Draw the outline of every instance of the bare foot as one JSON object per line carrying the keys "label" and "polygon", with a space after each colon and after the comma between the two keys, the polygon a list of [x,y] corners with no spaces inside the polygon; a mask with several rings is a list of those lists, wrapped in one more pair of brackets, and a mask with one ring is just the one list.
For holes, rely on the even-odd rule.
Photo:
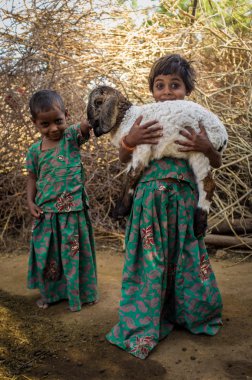
{"label": "bare foot", "polygon": [[47,309],[49,307],[48,303],[41,298],[42,299],[37,300],[36,302],[37,306],[41,309]]}
{"label": "bare foot", "polygon": [[[86,303],[83,303],[82,306],[90,306],[94,305],[99,301],[97,300],[89,302]],[[74,307],[69,306],[68,309],[73,312],[79,311],[81,310],[77,308],[73,306]]]}
{"label": "bare foot", "polygon": [[76,307],[72,306],[74,307],[68,306],[68,308],[66,308],[72,312],[77,312],[81,310],[77,307]]}
{"label": "bare foot", "polygon": [[90,306],[94,305],[98,303],[98,300],[94,300],[96,301],[86,302],[88,303],[83,303],[83,306]]}

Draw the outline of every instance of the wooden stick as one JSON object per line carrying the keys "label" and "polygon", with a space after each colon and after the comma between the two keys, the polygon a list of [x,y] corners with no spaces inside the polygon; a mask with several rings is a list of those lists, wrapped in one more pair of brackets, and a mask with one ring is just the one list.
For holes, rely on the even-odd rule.
{"label": "wooden stick", "polygon": [[248,237],[243,237],[240,239],[234,236],[220,235],[214,234],[210,234],[205,237],[205,243],[211,245],[213,245],[219,247],[224,247],[239,246],[250,248],[248,247],[249,245],[252,251],[252,238]]}
{"label": "wooden stick", "polygon": [[225,221],[220,222],[222,223],[217,224],[217,222],[214,218],[209,224],[209,229],[210,227],[212,233],[214,234],[218,234],[225,235],[225,234],[229,235],[233,235],[235,231],[235,233],[246,234],[252,232],[252,219],[236,219],[232,221],[229,222]]}

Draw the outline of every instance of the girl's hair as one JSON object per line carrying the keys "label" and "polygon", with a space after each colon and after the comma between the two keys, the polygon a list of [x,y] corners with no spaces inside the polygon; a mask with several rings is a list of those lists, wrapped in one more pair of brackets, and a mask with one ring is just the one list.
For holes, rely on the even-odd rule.
{"label": "girl's hair", "polygon": [[46,112],[50,110],[55,106],[60,107],[61,111],[65,113],[65,108],[64,103],[61,97],[56,91],[50,90],[41,90],[32,95],[32,96],[29,102],[30,113],[35,120],[37,115],[40,112]]}
{"label": "girl's hair", "polygon": [[185,85],[187,92],[190,93],[194,90],[195,86],[195,82],[196,74],[194,69],[191,65],[191,62],[187,61],[186,59],[182,57],[178,54],[170,54],[172,55],[167,55],[160,58],[154,63],[151,69],[148,80],[149,84],[149,88],[152,93],[153,91],[154,80],[157,76],[162,75],[177,74],[183,81]]}

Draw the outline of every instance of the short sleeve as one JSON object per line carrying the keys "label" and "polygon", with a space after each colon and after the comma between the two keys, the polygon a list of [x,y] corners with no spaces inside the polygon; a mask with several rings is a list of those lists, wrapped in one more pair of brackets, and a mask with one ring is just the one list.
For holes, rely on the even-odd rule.
{"label": "short sleeve", "polygon": [[36,150],[31,147],[28,151],[27,155],[26,156],[26,167],[27,171],[32,172],[37,178],[37,157]]}
{"label": "short sleeve", "polygon": [[87,137],[83,137],[82,134],[80,127],[80,125],[74,125],[67,128],[65,133],[67,138],[72,138],[78,146],[80,146],[85,143],[89,138],[89,134]]}

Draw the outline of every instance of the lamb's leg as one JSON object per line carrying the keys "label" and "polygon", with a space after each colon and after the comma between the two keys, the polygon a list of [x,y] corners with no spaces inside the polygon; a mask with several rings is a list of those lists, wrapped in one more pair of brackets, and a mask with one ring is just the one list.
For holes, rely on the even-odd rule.
{"label": "lamb's leg", "polygon": [[[205,235],[208,226],[207,223],[207,219],[209,211],[209,210],[203,208],[198,206],[195,212],[194,223],[194,233],[196,237],[206,236]],[[200,186],[203,182],[203,190],[205,193],[205,199],[209,202],[211,202],[213,197],[214,191],[216,186],[211,171],[209,171],[206,177],[201,181]]]}
{"label": "lamb's leg", "polygon": [[195,211],[194,222],[194,233],[197,238],[205,235],[207,228],[207,219],[210,207],[210,203],[212,199],[215,185],[210,169],[209,160],[205,156],[200,153],[192,153],[189,159],[190,164],[194,172],[196,180],[198,187],[199,195],[199,199],[197,207]]}
{"label": "lamb's leg", "polygon": [[208,225],[207,218],[208,220],[208,215],[207,211],[197,207],[194,214],[194,234],[196,238],[202,237],[205,236]]}
{"label": "lamb's leg", "polygon": [[134,192],[138,181],[140,177],[142,174],[144,168],[143,166],[139,166],[139,167],[135,169],[131,168],[127,175],[125,185],[123,189],[123,193],[122,195],[116,203],[115,209],[114,209],[112,214],[113,218],[117,219],[121,219],[129,214],[131,210]]}
{"label": "lamb's leg", "polygon": [[207,175],[203,180],[203,188],[206,193],[206,201],[207,199],[210,203],[211,202],[213,197],[216,186],[215,182],[212,175],[211,171],[209,171]]}
{"label": "lamb's leg", "polygon": [[[205,236],[207,228],[207,219],[209,211],[209,209],[203,208],[206,204],[206,202],[204,202],[203,207],[198,206],[195,212],[194,219],[194,234],[197,238],[203,236]],[[203,186],[203,190],[205,194],[205,200],[209,202],[209,206],[212,200],[214,192],[215,186],[215,184],[211,171],[209,171],[206,177],[200,182],[199,187]]]}

